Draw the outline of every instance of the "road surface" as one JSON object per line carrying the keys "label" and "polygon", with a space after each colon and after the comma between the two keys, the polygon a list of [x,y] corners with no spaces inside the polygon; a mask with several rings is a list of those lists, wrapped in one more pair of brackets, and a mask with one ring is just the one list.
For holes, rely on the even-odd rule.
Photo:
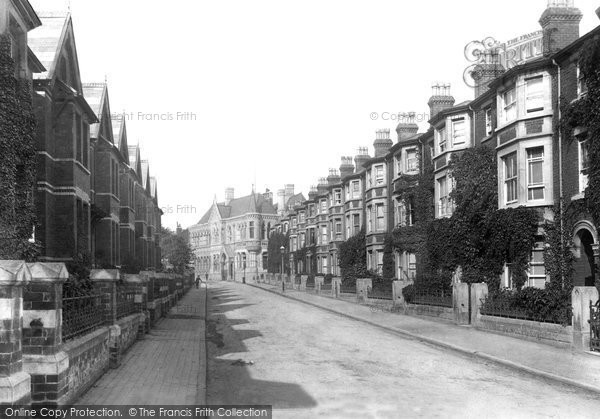
{"label": "road surface", "polygon": [[207,324],[208,356],[207,404],[273,404],[275,418],[405,418],[409,417],[504,418],[554,417],[559,418],[597,418],[600,414],[600,398],[580,390],[550,382],[415,341],[385,331],[251,286],[228,282],[212,282],[209,286],[209,316]]}

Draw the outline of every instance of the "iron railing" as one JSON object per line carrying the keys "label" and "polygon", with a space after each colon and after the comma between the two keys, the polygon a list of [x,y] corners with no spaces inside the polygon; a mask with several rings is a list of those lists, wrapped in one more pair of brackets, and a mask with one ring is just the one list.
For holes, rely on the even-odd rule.
{"label": "iron railing", "polygon": [[135,313],[137,309],[135,302],[135,292],[129,290],[117,288],[117,306],[116,315],[118,319],[128,316]]}
{"label": "iron railing", "polygon": [[330,283],[328,284],[322,284],[321,286],[321,290],[324,291],[332,291],[332,284]]}
{"label": "iron railing", "polygon": [[509,301],[504,299],[492,299],[488,298],[480,300],[482,304],[480,310],[481,314],[484,315],[497,317],[517,319],[545,323],[568,325],[572,325],[572,308],[570,307],[553,310],[549,310],[543,313],[534,313],[530,310],[516,306]]}
{"label": "iron railing", "polygon": [[393,292],[391,284],[389,287],[373,287],[375,288],[369,287],[367,290],[367,297],[371,299],[389,300],[393,300]]}
{"label": "iron railing", "polygon": [[352,286],[350,286],[344,285],[343,282],[340,286],[340,293],[343,294],[355,294],[357,293],[356,289],[356,285]]}
{"label": "iron railing", "polygon": [[62,319],[62,337],[64,341],[83,335],[105,325],[106,321],[106,305],[109,300],[109,295],[97,294],[87,296],[67,297],[63,298]]}
{"label": "iron railing", "polygon": [[410,301],[412,303],[418,305],[427,305],[431,306],[451,308],[453,307],[452,296],[452,291],[445,291],[441,290],[437,292],[415,292]]}
{"label": "iron railing", "polygon": [[590,300],[590,321],[589,319],[590,327],[590,350],[600,352],[600,300],[594,305]]}

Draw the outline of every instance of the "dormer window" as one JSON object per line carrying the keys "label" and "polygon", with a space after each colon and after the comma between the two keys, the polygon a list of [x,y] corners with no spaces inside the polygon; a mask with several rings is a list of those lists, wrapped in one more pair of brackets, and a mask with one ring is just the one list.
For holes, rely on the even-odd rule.
{"label": "dormer window", "polygon": [[517,108],[516,103],[517,99],[516,92],[516,88],[514,87],[503,94],[504,121],[505,122],[509,122],[517,118]]}
{"label": "dormer window", "polygon": [[542,111],[544,108],[543,79],[543,76],[536,76],[536,77],[525,79],[526,93],[526,109],[527,113]]}
{"label": "dormer window", "polygon": [[466,140],[466,124],[465,119],[466,118],[463,117],[452,120],[452,146],[463,145]]}

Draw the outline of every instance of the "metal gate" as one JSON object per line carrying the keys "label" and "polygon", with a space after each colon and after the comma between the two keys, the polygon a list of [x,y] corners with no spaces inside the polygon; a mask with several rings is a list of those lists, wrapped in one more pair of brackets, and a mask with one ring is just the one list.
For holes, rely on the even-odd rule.
{"label": "metal gate", "polygon": [[590,327],[590,350],[600,352],[600,299],[596,304],[590,303],[590,321],[589,319]]}

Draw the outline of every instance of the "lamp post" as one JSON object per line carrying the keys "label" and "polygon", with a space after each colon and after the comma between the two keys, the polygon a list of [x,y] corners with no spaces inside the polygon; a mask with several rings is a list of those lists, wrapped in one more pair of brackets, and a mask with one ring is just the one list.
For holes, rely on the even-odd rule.
{"label": "lamp post", "polygon": [[284,270],[284,255],[285,247],[283,246],[280,247],[281,255],[281,269],[282,277],[281,275],[282,281],[282,292],[286,291],[285,290]]}

